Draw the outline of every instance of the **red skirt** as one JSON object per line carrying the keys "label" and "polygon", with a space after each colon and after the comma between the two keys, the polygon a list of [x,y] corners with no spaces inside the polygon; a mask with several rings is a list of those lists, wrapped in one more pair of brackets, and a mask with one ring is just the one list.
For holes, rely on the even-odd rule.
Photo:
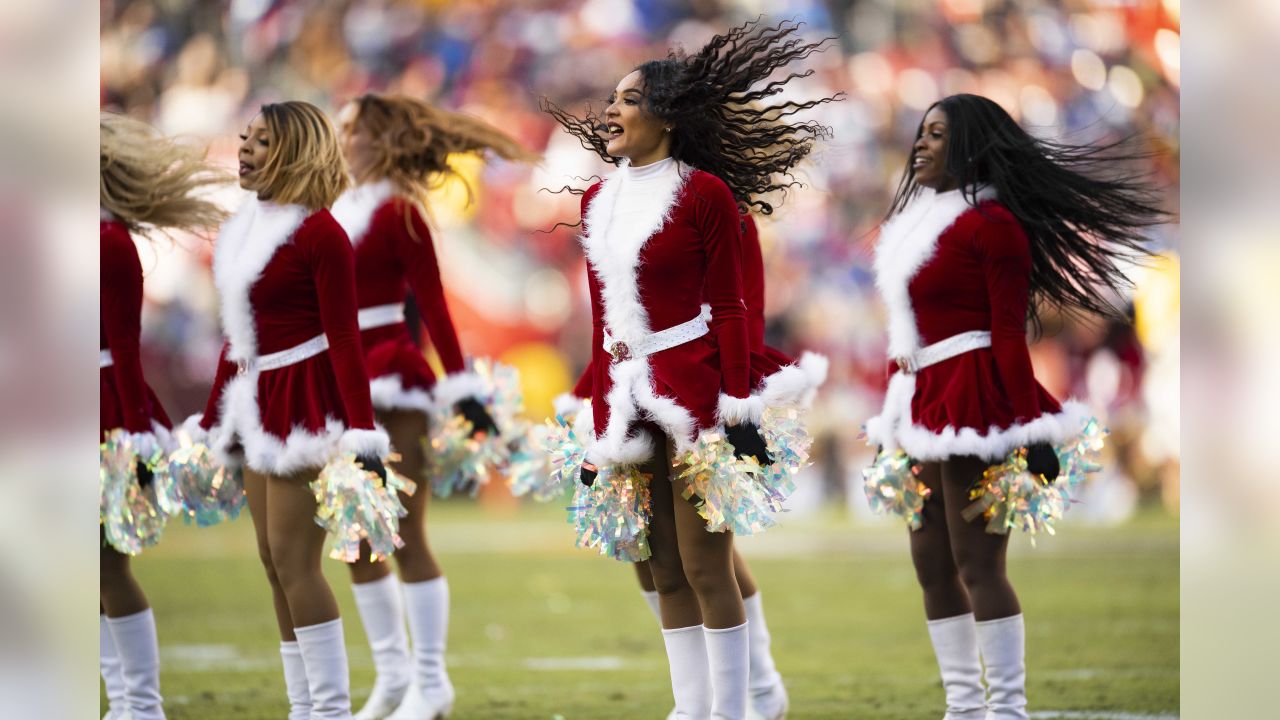
{"label": "red skirt", "polygon": [[437,378],[412,338],[405,323],[390,324],[361,331],[361,339],[365,354],[366,365],[370,379],[372,402],[376,410],[414,410],[429,413],[433,406],[431,390],[436,386]]}

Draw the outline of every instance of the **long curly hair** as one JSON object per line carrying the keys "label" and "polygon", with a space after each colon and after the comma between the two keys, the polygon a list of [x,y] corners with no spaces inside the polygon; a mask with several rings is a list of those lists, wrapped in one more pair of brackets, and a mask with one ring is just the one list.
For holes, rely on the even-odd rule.
{"label": "long curly hair", "polygon": [[[775,26],[765,26],[758,18],[714,37],[696,54],[672,51],[665,59],[648,61],[636,67],[643,79],[643,109],[671,126],[671,156],[678,161],[717,176],[727,184],[744,213],[754,209],[767,216],[773,212],[773,204],[764,196],[802,184],[790,173],[813,149],[814,141],[831,137],[831,128],[814,121],[787,121],[794,114],[843,98],[843,94],[810,100],[767,101],[782,91],[789,81],[810,76],[815,71],[794,72],[765,83],[775,71],[827,48],[834,37],[810,43],[799,36],[800,24],[785,21]],[[609,155],[601,129],[605,123],[601,111],[590,108],[580,118],[543,97],[541,107],[584,146],[615,166],[623,160]]]}
{"label": "long curly hair", "polygon": [[[1120,318],[1125,312],[1099,289],[1107,288],[1117,295],[1131,284],[1122,267],[1150,255],[1142,229],[1168,221],[1168,213],[1161,209],[1159,194],[1146,177],[1131,169],[1150,160],[1150,155],[1131,150],[1129,140],[1099,145],[1077,145],[1038,139],[1025,132],[1001,106],[986,97],[961,93],[944,98],[929,108],[939,107],[947,116],[946,173],[956,180],[969,205],[976,205],[978,189],[987,185],[996,191],[998,200],[1017,218],[1028,238],[1032,262],[1028,318],[1039,331],[1041,305],[1053,307],[1068,315],[1091,314]],[[901,211],[921,192],[910,157],[889,210],[889,217]],[[923,131],[923,119],[916,133],[917,141]]]}
{"label": "long curly hair", "polygon": [[368,93],[353,100],[358,110],[354,123],[369,134],[374,153],[372,164],[355,180],[360,183],[385,179],[390,180],[401,194],[423,205],[426,194],[445,178],[456,173],[449,163],[449,156],[458,153],[482,153],[489,151],[506,160],[535,162],[540,156],[506,134],[479,118],[438,108],[416,98],[406,96]]}
{"label": "long curly hair", "polygon": [[325,114],[316,106],[304,101],[286,101],[262,105],[261,112],[271,139],[266,160],[261,170],[264,181],[258,195],[275,203],[303,205],[312,211],[330,207],[350,183],[348,171],[334,128]]}
{"label": "long curly hair", "polygon": [[161,134],[148,124],[124,115],[102,111],[100,115],[100,205],[136,232],[152,228],[163,231],[180,230],[196,232],[215,229],[228,214],[222,207],[199,194],[231,180],[231,175],[208,162],[205,149],[176,141]]}

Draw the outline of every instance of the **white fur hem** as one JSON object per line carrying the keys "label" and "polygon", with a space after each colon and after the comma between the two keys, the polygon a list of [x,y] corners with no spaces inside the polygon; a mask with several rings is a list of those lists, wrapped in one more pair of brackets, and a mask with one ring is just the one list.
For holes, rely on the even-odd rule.
{"label": "white fur hem", "polygon": [[[717,411],[717,419],[719,423],[729,426],[751,423],[758,426],[761,422],[765,405],[765,401],[761,395],[739,398],[728,395],[720,394]],[[774,374],[770,379],[786,380],[780,377],[787,371],[785,369]],[[798,370],[794,373],[788,373],[786,377],[796,376],[803,379],[803,375]],[[769,383],[766,382],[764,392],[769,393]],[[787,385],[786,381],[776,383],[780,386]]]}
{"label": "white fur hem", "polygon": [[[315,432],[296,426],[284,440],[265,431],[261,424],[256,394],[258,373],[252,371],[235,377],[226,384],[219,399],[220,409],[219,424],[208,431],[204,439],[219,462],[228,466],[244,464],[257,472],[274,475],[289,475],[302,470],[319,469],[343,452],[369,452],[385,459],[389,451],[389,439],[383,430],[351,429],[335,418],[329,418],[322,430]],[[243,447],[243,460],[230,449],[238,443]]]}
{"label": "white fur hem", "polygon": [[196,413],[186,418],[179,428],[179,432],[188,440],[192,443],[207,443],[209,432],[202,427],[203,413]]}
{"label": "white fur hem", "polygon": [[1076,401],[1066,401],[1058,413],[1044,414],[1029,422],[1013,425],[1003,429],[993,426],[983,433],[974,428],[956,428],[949,426],[938,433],[916,424],[912,418],[910,406],[915,387],[914,376],[896,372],[891,380],[882,413],[866,422],[866,433],[871,443],[883,446],[886,450],[901,449],[918,461],[936,461],[959,456],[976,456],[987,461],[999,461],[1015,449],[1039,442],[1059,444],[1082,430],[1084,424],[1093,414],[1086,404]]}
{"label": "white fur hem", "polygon": [[152,420],[152,432],[127,433],[129,442],[140,457],[149,458],[157,452],[168,453],[174,449],[174,441],[169,430],[154,420]]}
{"label": "white fur hem", "polygon": [[573,394],[566,392],[556,396],[553,401],[553,408],[555,413],[565,418],[572,417],[578,413],[588,401]]}
{"label": "white fur hem", "polygon": [[429,413],[433,410],[434,404],[430,392],[423,388],[406,388],[403,383],[399,374],[373,378],[370,383],[372,405],[379,410],[413,410]]}
{"label": "white fur hem", "polygon": [[486,388],[483,379],[476,373],[472,371],[461,372],[449,374],[438,380],[433,390],[433,399],[438,407],[449,408],[459,401],[469,397],[481,397],[485,394]]}
{"label": "white fur hem", "polygon": [[358,456],[377,456],[380,460],[386,458],[390,452],[389,435],[382,429],[357,429],[344,430],[339,441],[339,450],[344,453],[350,452]]}

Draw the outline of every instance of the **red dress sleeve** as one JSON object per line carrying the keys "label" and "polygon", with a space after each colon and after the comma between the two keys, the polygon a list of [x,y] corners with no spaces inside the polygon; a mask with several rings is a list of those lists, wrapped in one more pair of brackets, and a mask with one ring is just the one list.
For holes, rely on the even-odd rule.
{"label": "red dress sleeve", "polygon": [[752,352],[763,353],[767,350],[764,343],[765,327],[765,275],[762,252],[757,227],[753,217],[750,213],[742,215],[742,243],[743,295],[746,306],[749,337]]}
{"label": "red dress sleeve", "polygon": [[582,399],[590,399],[592,395],[593,385],[593,361],[589,361],[586,367],[572,390],[572,394],[576,397]]}
{"label": "red dress sleeve", "polygon": [[370,385],[364,359],[357,317],[358,308],[356,291],[354,251],[342,228],[325,210],[312,216],[305,225],[307,242],[305,247],[318,293],[321,322],[329,343],[329,354],[346,411],[349,429],[374,429],[374,416],[370,393]]}
{"label": "red dress sleeve", "polygon": [[221,397],[226,385],[235,375],[237,371],[237,366],[227,358],[231,346],[224,342],[219,358],[216,374],[206,406],[199,423],[200,427],[207,431],[217,425],[220,418]]}
{"label": "red dress sleeve", "polygon": [[727,186],[720,179],[712,178],[695,194],[694,222],[702,241],[707,261],[707,274],[704,293],[712,313],[711,327],[717,338],[722,374],[722,391],[733,398],[747,398],[750,391],[750,347],[745,306],[743,302],[740,219],[736,204]]}
{"label": "red dress sleeve", "polygon": [[113,369],[120,398],[125,430],[132,432],[151,432],[150,396],[143,376],[140,359],[140,320],[143,297],[143,278],[141,265],[136,247],[127,231],[113,228],[104,231],[101,264],[101,308],[103,327],[112,357]]}
{"label": "red dress sleeve", "polygon": [[465,364],[457,335],[446,301],[439,268],[430,231],[418,208],[412,205],[408,206],[412,234],[405,225],[404,214],[407,201],[399,200],[393,206],[397,231],[392,234],[396,254],[402,263],[420,313],[424,319],[433,344],[447,373],[453,374],[465,371]]}
{"label": "red dress sleeve", "polygon": [[1032,420],[1040,415],[1037,387],[1026,342],[1026,320],[1028,308],[1031,261],[1028,239],[1019,223],[1005,211],[999,217],[985,220],[975,232],[974,245],[980,260],[991,311],[992,351],[1002,383],[1008,395],[1018,422]]}

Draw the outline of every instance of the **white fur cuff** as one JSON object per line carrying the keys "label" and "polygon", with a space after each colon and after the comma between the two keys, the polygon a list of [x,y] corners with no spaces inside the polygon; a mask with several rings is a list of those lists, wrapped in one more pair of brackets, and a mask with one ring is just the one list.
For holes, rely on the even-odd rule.
{"label": "white fur cuff", "polygon": [[402,382],[401,375],[393,375],[378,377],[371,380],[370,389],[372,403],[376,410],[416,410],[427,414],[434,408],[430,393],[421,387],[406,388]]}
{"label": "white fur cuff", "polygon": [[470,397],[480,397],[486,392],[485,383],[478,374],[471,370],[447,375],[437,381],[433,391],[433,398],[438,407],[451,407],[460,400]]}
{"label": "white fur cuff", "polygon": [[759,425],[762,419],[765,402],[760,396],[741,398],[720,394],[718,408],[718,421],[726,426],[738,425],[748,422]]}
{"label": "white fur cuff", "polygon": [[202,426],[203,418],[203,413],[197,413],[188,417],[181,425],[179,429],[193,443],[207,443],[209,432]]}
{"label": "white fur cuff", "polygon": [[349,452],[358,456],[367,456],[372,455],[384,460],[390,454],[390,447],[389,436],[382,428],[376,429],[350,429],[343,432],[339,442],[339,450],[344,453]]}
{"label": "white fur cuff", "polygon": [[578,397],[571,393],[565,392],[556,396],[553,401],[553,406],[555,413],[567,419],[577,414],[589,400]]}
{"label": "white fur cuff", "polygon": [[812,352],[806,351],[801,356],[797,364],[806,375],[813,389],[822,385],[827,379],[829,368],[829,359],[824,355]]}

